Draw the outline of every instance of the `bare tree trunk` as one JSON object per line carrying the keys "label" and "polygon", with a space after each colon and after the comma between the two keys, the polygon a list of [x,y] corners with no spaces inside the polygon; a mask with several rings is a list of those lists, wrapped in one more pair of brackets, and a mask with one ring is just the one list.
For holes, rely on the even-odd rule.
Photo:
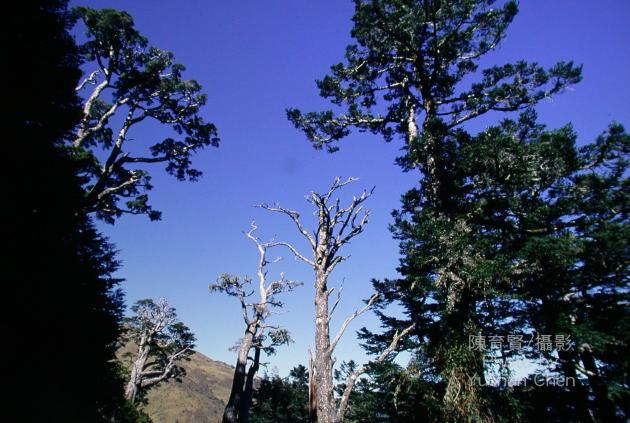
{"label": "bare tree trunk", "polygon": [[317,423],[317,386],[314,373],[315,373],[314,362],[313,357],[310,350],[309,351],[309,408],[309,419],[311,423]]}
{"label": "bare tree trunk", "polygon": [[[296,258],[308,264],[315,271],[315,353],[309,362],[309,415],[311,422],[324,423],[339,423],[343,421],[348,404],[348,400],[356,381],[368,369],[364,365],[348,378],[348,384],[338,408],[334,394],[333,371],[333,353],[336,346],[353,319],[370,309],[379,296],[373,295],[365,306],[347,317],[336,335],[331,342],[330,331],[330,320],[340,299],[340,290],[335,301],[329,308],[329,297],[334,288],[329,289],[327,284],[329,275],[339,263],[349,258],[338,254],[340,249],[363,231],[368,221],[369,212],[363,209],[363,202],[372,194],[373,190],[365,191],[359,196],[354,196],[349,206],[343,208],[339,199],[331,200],[331,196],[338,190],[357,179],[350,178],[343,182],[336,177],[331,187],[325,194],[311,193],[307,200],[317,208],[318,224],[317,228],[312,234],[303,226],[298,212],[281,207],[262,204],[262,208],[287,215],[294,223],[299,231],[309,242],[312,254],[312,260],[301,254],[291,245],[285,242],[275,244],[289,248]],[[389,347],[384,350],[375,361],[379,362],[385,360],[396,348],[400,339],[412,330],[412,325],[399,334],[397,333]]]}
{"label": "bare tree trunk", "polygon": [[[248,276],[242,281],[237,277],[224,275],[219,278],[219,283],[210,285],[210,291],[220,291],[239,298],[246,330],[240,344],[229,398],[223,414],[222,423],[228,423],[247,422],[253,391],[254,378],[259,368],[261,350],[265,349],[266,354],[272,352],[274,347],[291,342],[287,330],[266,324],[266,320],[272,312],[273,307],[282,307],[282,303],[274,298],[278,294],[291,291],[302,283],[286,279],[281,272],[279,280],[267,281],[267,273],[266,266],[279,260],[268,261],[266,257],[267,249],[283,244],[275,241],[263,242],[253,233],[258,229],[253,221],[250,230],[244,234],[254,242],[259,253],[257,272],[259,298],[253,304],[249,298],[256,290],[249,291],[248,285],[253,281]],[[247,371],[249,355],[253,347],[254,351],[253,362]],[[270,340],[263,346],[266,337]]]}
{"label": "bare tree trunk", "polygon": [[233,381],[229,399],[225,408],[222,423],[238,423],[238,411],[242,398],[245,380],[246,378],[246,368],[249,352],[252,346],[255,332],[255,328],[250,325],[247,329],[243,338],[240,346],[234,373]]}
{"label": "bare tree trunk", "polygon": [[329,316],[328,298],[329,294],[325,272],[320,268],[318,268],[316,278],[315,308],[316,306],[315,331],[315,380],[317,387],[316,395],[317,401],[317,423],[333,423],[335,418],[336,410],[333,393],[332,357],[330,353]]}

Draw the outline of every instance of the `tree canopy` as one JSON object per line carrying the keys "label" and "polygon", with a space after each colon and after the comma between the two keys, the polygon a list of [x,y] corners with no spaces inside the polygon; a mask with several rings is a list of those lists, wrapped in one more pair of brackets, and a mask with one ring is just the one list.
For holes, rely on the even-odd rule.
{"label": "tree canopy", "polygon": [[[152,188],[149,170],[151,164],[164,163],[168,173],[180,180],[197,180],[203,173],[192,166],[192,155],[208,146],[218,146],[219,139],[214,124],[206,122],[200,112],[207,99],[198,82],[182,78],[186,67],[174,61],[174,54],[155,47],[135,28],[133,19],[128,13],[110,9],[96,10],[79,6],[74,12],[84,25],[86,41],[79,47],[88,73],[75,89],[81,93],[86,92],[83,104],[83,115],[76,131],[70,139],[76,155],[85,161],[86,184],[85,209],[110,222],[124,213],[146,214],[153,220],[160,219],[160,213],[149,205],[147,192]],[[170,129],[172,135],[159,140],[135,140],[129,136],[134,127],[148,120],[152,120]]]}

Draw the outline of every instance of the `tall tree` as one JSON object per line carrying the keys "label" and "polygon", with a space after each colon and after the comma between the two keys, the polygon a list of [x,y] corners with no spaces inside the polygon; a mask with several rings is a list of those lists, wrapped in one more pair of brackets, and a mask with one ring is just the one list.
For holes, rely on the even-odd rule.
{"label": "tall tree", "polygon": [[412,292],[417,304],[426,304],[427,309],[436,308],[433,301],[443,301],[444,306],[420,319],[410,304],[406,304],[419,326],[434,327],[436,320],[441,328],[437,333],[451,335],[430,352],[437,359],[439,377],[445,382],[444,403],[452,420],[491,420],[471,377],[483,374],[482,356],[468,351],[466,334],[476,332],[475,288],[476,281],[468,276],[486,269],[499,269],[502,258],[494,253],[457,202],[461,189],[453,162],[458,154],[459,145],[468,137],[460,128],[462,124],[490,112],[510,112],[522,110],[580,80],[582,70],[569,62],[561,62],[548,69],[524,61],[478,70],[478,61],[499,44],[517,12],[516,2],[508,1],[496,6],[494,0],[473,0],[453,2],[442,0],[356,0],[352,35],[357,42],[346,48],[346,62],[332,66],[331,74],[317,82],[322,97],[327,98],[342,110],[304,113],[296,109],[288,109],[288,118],[319,148],[338,149],[335,143],[349,134],[352,129],[379,134],[388,142],[398,135],[405,140],[405,153],[398,163],[406,170],[418,168],[423,176],[421,188],[410,191],[403,199],[403,211],[396,215],[395,235],[401,240],[402,259],[401,270],[407,281],[400,289]]}
{"label": "tall tree", "polygon": [[80,212],[83,195],[79,166],[63,147],[64,139],[71,134],[81,115],[80,103],[74,90],[80,77],[80,55],[69,31],[73,22],[65,1],[44,0],[8,4],[7,53],[15,61],[7,88],[10,106],[6,122],[9,136],[5,152],[10,159],[3,168],[3,179],[14,181],[6,186],[5,199],[10,206],[2,208],[2,238],[4,246],[2,278],[5,284],[3,315],[4,334],[16,347],[7,349],[8,377],[12,386],[8,393],[6,415],[14,415],[19,421],[81,422],[124,421],[123,413],[122,381],[113,362],[122,314],[122,295],[117,287],[120,281],[112,276],[118,265],[112,245],[96,230],[87,216]]}
{"label": "tall tree", "polygon": [[176,311],[165,298],[160,298],[157,302],[147,299],[137,301],[132,308],[134,315],[125,319],[126,331],[125,335],[126,339],[136,350],[131,359],[130,375],[125,390],[125,398],[133,404],[150,388],[169,379],[177,379],[185,374],[185,369],[179,364],[188,358],[193,352],[195,337],[183,323],[177,319]]}
{"label": "tall tree", "polygon": [[[238,353],[230,395],[223,414],[223,423],[245,423],[249,421],[249,414],[254,387],[254,378],[259,369],[261,353],[273,354],[276,347],[290,342],[290,337],[288,331],[268,321],[274,308],[282,307],[283,303],[276,297],[280,294],[291,291],[302,283],[287,279],[282,272],[278,280],[268,281],[268,265],[280,260],[269,260],[267,254],[269,249],[286,243],[274,240],[266,242],[261,241],[254,233],[258,228],[252,221],[250,230],[244,234],[256,245],[259,256],[257,267],[257,286],[252,289],[252,278],[248,277],[242,278],[226,274],[220,276],[217,282],[209,286],[211,292],[221,292],[239,299],[245,326],[244,334],[236,348]],[[256,302],[251,302],[249,298],[257,292]],[[251,360],[249,368],[247,366]]]}
{"label": "tall tree", "polygon": [[[87,41],[79,47],[89,72],[76,87],[77,92],[86,92],[81,120],[76,131],[70,139],[76,155],[85,159],[89,163],[85,170],[88,180],[85,185],[85,209],[110,222],[124,213],[146,214],[153,220],[160,219],[160,213],[149,206],[147,192],[152,188],[149,170],[151,164],[165,163],[167,172],[180,180],[196,180],[202,175],[201,171],[192,167],[192,155],[208,146],[219,146],[215,125],[206,122],[199,112],[206,101],[206,95],[202,93],[200,84],[194,80],[183,79],[184,66],[175,62],[173,53],[151,46],[146,38],[139,33],[131,16],[127,13],[110,9],[96,10],[80,6],[73,11],[83,21]],[[160,141],[134,140],[129,135],[137,125],[151,120],[171,129],[172,134]]]}
{"label": "tall tree", "polygon": [[[347,409],[348,400],[357,380],[367,369],[367,365],[359,367],[349,374],[346,381],[346,387],[337,405],[334,395],[335,387],[333,377],[334,351],[349,325],[354,319],[369,310],[378,299],[377,295],[372,296],[364,307],[355,311],[345,319],[336,335],[330,338],[330,323],[334,312],[341,298],[339,289],[335,300],[330,307],[330,296],[335,289],[328,286],[328,279],[337,265],[348,258],[339,254],[341,249],[363,231],[368,221],[369,212],[363,210],[363,203],[370,197],[373,190],[364,192],[359,196],[354,196],[348,207],[342,207],[340,199],[331,198],[337,191],[356,180],[352,177],[344,181],[337,177],[327,192],[322,194],[313,192],[306,199],[315,207],[317,219],[317,228],[311,233],[303,226],[298,212],[276,205],[261,204],[261,208],[286,215],[296,226],[301,235],[307,239],[311,253],[305,256],[289,243],[283,243],[296,257],[312,268],[315,274],[314,288],[315,316],[315,352],[312,362],[314,381],[310,393],[315,396],[317,422],[324,423],[342,422]],[[396,349],[400,340],[413,329],[413,323],[408,327],[393,334],[389,344],[383,347],[373,362],[380,362],[389,357]]]}

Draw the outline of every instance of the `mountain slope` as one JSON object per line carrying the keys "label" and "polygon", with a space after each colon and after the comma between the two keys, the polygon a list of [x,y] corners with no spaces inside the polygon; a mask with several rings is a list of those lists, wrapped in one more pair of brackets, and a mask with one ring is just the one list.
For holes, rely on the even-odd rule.
{"label": "mountain slope", "polygon": [[224,407],[228,399],[231,386],[234,368],[222,362],[212,360],[200,353],[195,352],[187,362],[183,362],[182,367],[186,368],[186,374],[182,379],[181,383],[173,380],[160,384],[149,390],[146,396],[147,403],[141,407],[151,418],[154,423],[215,423],[220,422]]}

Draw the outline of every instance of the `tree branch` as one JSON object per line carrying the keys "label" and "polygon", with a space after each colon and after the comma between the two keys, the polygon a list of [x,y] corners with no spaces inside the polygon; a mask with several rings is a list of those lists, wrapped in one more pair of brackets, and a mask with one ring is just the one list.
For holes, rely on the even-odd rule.
{"label": "tree branch", "polygon": [[295,211],[278,206],[280,205],[270,206],[264,203],[257,206],[257,207],[265,209],[269,211],[275,212],[282,213],[290,217],[297,227],[299,231],[309,242],[314,249],[316,246],[316,242],[314,238],[308,233],[300,221],[300,214]]}
{"label": "tree branch", "polygon": [[382,362],[396,349],[401,339],[402,339],[415,328],[416,324],[415,321],[400,333],[396,332],[390,344],[376,359],[371,361],[367,364],[360,367],[350,374],[346,380],[346,387],[341,397],[337,411],[337,421],[341,422],[343,419],[347,410],[349,398],[354,388],[356,382],[359,377],[367,371],[368,366]]}
{"label": "tree branch", "polygon": [[[329,348],[328,354],[332,355],[336,346],[342,337],[348,326],[354,319],[364,313],[371,308],[374,302],[379,298],[379,294],[374,294],[368,301],[366,305],[360,309],[357,310],[347,317],[341,326],[337,334],[332,341]],[[340,300],[337,299],[334,307],[336,307],[336,303]],[[329,316],[329,321],[332,314],[332,311]]]}

